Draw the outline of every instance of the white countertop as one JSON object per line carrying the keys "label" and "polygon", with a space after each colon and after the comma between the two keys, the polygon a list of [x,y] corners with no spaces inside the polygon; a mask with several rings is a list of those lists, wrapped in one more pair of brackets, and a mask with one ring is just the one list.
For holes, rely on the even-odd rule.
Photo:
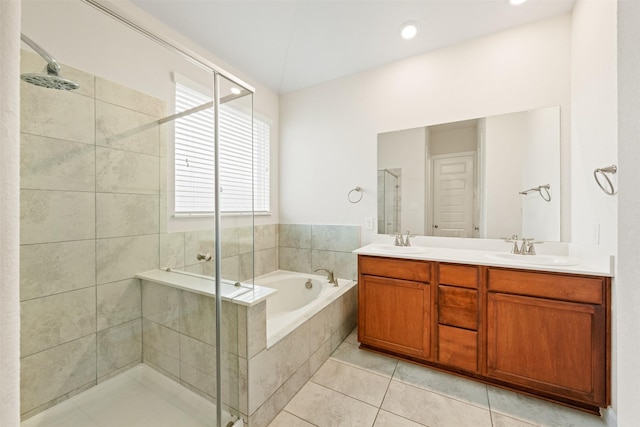
{"label": "white countertop", "polygon": [[[426,248],[424,253],[397,253],[381,249],[381,244],[373,243],[355,250],[353,252],[360,255],[367,255],[385,257],[467,264],[524,269],[528,270],[543,271],[612,277],[611,259],[602,259],[596,260],[579,258],[580,263],[576,265],[547,265],[531,264],[514,260],[490,258],[490,254],[507,253],[509,251],[502,251],[478,249],[443,247],[436,246],[414,245]],[[534,257],[537,255],[518,255],[524,257]]]}
{"label": "white countertop", "polygon": [[[215,297],[215,279],[182,271],[169,271],[157,269],[137,274],[136,277],[145,280],[189,291],[211,297]],[[252,306],[262,301],[278,290],[261,286],[241,283],[237,287],[230,281],[222,280],[229,283],[221,283],[221,293],[223,301],[227,301],[246,306]]]}

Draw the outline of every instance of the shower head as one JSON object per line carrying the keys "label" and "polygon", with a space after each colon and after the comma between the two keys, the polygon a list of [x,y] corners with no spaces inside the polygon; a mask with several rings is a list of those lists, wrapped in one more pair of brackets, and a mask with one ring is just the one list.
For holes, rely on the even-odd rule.
{"label": "shower head", "polygon": [[26,73],[21,75],[21,79],[27,82],[38,86],[61,90],[72,90],[80,88],[78,84],[69,80],[63,78],[59,76],[60,66],[54,58],[46,51],[32,40],[23,34],[21,34],[21,39],[35,51],[44,59],[47,61],[46,74],[42,73]]}
{"label": "shower head", "polygon": [[24,81],[42,87],[55,89],[62,90],[71,90],[78,89],[79,85],[74,82],[60,77],[56,75],[39,73],[24,73],[19,77]]}

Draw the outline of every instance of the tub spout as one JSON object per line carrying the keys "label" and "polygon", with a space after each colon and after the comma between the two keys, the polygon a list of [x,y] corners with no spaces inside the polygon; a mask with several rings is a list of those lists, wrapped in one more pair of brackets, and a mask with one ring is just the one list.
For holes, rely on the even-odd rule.
{"label": "tub spout", "polygon": [[338,285],[338,281],[335,277],[333,271],[323,268],[317,268],[319,269],[315,269],[314,272],[321,271],[323,271],[327,273],[327,278],[329,283],[334,285],[336,288]]}

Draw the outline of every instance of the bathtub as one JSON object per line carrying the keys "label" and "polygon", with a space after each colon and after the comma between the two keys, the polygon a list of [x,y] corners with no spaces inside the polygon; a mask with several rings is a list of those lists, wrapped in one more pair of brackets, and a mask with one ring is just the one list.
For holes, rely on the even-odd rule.
{"label": "bathtub", "polygon": [[[338,287],[328,283],[327,276],[278,270],[255,278],[254,284],[278,290],[275,294],[268,297],[266,305],[267,343],[268,349],[292,331],[356,285],[355,281],[344,279],[338,279]],[[311,288],[307,289],[307,282],[311,281]]]}

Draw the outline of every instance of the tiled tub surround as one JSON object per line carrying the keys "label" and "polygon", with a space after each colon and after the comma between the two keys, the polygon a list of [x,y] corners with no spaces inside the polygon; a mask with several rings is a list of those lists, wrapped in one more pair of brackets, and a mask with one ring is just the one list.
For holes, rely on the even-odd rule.
{"label": "tiled tub surround", "polygon": [[[357,310],[357,287],[353,281],[341,280],[339,290],[326,299],[326,304],[318,305],[296,321],[296,328],[285,335],[280,333],[277,341],[267,335],[267,301],[259,288],[234,297],[223,297],[222,328],[223,380],[223,409],[242,416],[246,426],[265,427],[273,419],[346,337],[356,324]],[[213,401],[215,400],[215,297],[195,292],[143,280],[143,343],[144,361],[170,377]],[[237,372],[240,376],[239,384],[232,382]]]}
{"label": "tiled tub surround", "polygon": [[280,224],[278,236],[279,262],[279,269],[304,273],[309,273],[318,268],[328,268],[333,270],[337,277],[353,280],[357,279],[357,256],[351,252],[360,246],[360,227],[349,225],[319,225],[297,224]]}
{"label": "tiled tub surround", "polygon": [[[351,252],[360,247],[360,227],[348,225],[274,224],[268,224],[251,227],[226,227],[221,230],[222,252],[222,273],[224,278],[243,281],[266,274],[279,269],[304,273],[311,273],[318,268],[332,269],[338,277],[353,280],[357,278],[357,256]],[[161,257],[160,266],[213,276],[215,266],[213,262],[205,263],[196,261],[195,255],[199,252],[214,253],[213,230],[203,230],[196,232],[180,232],[161,235],[160,246]]]}

